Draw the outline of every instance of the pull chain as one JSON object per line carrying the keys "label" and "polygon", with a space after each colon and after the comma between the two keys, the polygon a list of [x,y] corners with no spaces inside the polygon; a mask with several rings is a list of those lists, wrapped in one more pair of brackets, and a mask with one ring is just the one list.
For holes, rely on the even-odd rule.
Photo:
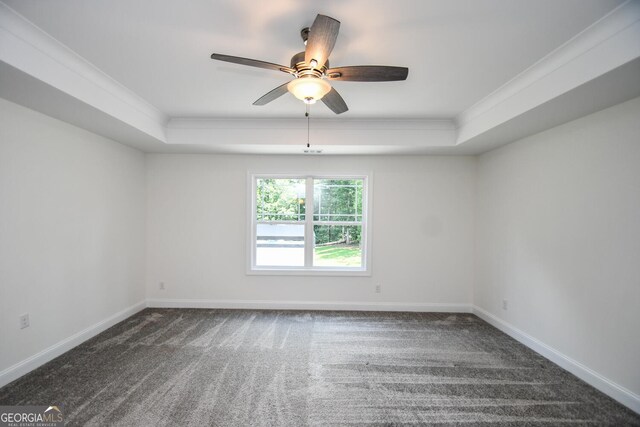
{"label": "pull chain", "polygon": [[309,116],[310,105],[308,104],[306,104],[306,109],[305,116],[307,119],[307,148],[310,148],[310,114]]}

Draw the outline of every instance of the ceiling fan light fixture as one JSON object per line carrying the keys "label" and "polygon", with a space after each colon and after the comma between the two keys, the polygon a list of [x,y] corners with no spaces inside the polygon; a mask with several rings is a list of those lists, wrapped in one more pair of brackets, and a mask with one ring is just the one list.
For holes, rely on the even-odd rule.
{"label": "ceiling fan light fixture", "polygon": [[303,77],[295,79],[288,83],[287,87],[288,91],[294,95],[297,98],[308,104],[312,104],[319,100],[331,90],[331,85],[326,81],[316,77]]}
{"label": "ceiling fan light fixture", "polygon": [[406,80],[409,68],[392,66],[362,65],[337,67],[331,68],[329,64],[329,57],[334,47],[340,29],[340,21],[325,15],[318,14],[310,27],[306,27],[301,30],[300,35],[305,45],[304,51],[296,53],[291,59],[289,67],[259,60],[215,53],[211,55],[211,59],[288,73],[295,78],[292,82],[282,84],[256,100],[252,105],[265,105],[284,95],[287,91],[292,93],[295,97],[307,104],[312,104],[320,100],[332,111],[336,114],[342,114],[349,110],[347,105],[338,92],[324,78],[331,80],[369,82],[395,81]]}

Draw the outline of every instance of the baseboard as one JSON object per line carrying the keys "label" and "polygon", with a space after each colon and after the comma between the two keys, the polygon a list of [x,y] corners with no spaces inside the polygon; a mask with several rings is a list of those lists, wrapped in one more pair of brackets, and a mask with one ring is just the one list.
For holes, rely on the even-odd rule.
{"label": "baseboard", "polygon": [[445,312],[468,313],[472,312],[472,306],[468,304],[424,303],[378,302],[341,302],[319,301],[286,301],[264,300],[213,300],[191,299],[150,299],[146,301],[148,307],[165,308],[214,308],[237,309],[276,309],[299,310],[330,310],[353,311],[400,311],[423,312]]}
{"label": "baseboard", "polygon": [[142,301],[119,312],[65,339],[26,359],[0,372],[0,387],[4,386],[57,357],[123,320],[142,310],[146,307],[146,302]]}
{"label": "baseboard", "polygon": [[608,379],[584,365],[578,362],[522,331],[505,321],[477,306],[473,306],[473,313],[490,324],[533,350],[576,376],[595,388],[606,394],[635,412],[640,414],[640,396]]}

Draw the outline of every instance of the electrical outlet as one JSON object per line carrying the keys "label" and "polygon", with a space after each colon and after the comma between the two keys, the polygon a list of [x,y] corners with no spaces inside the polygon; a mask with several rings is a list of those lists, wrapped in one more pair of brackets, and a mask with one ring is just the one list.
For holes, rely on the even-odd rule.
{"label": "electrical outlet", "polygon": [[502,302],[502,306],[503,310],[507,310],[508,308],[508,301],[507,299],[503,299]]}
{"label": "electrical outlet", "polygon": [[375,286],[375,292],[377,293],[381,293],[381,284],[380,286],[379,284]]}
{"label": "electrical outlet", "polygon": [[29,314],[27,313],[22,315],[19,318],[20,329],[22,329],[26,328],[30,326]]}
{"label": "electrical outlet", "polygon": [[159,282],[159,289],[161,290],[165,290],[165,283],[163,282]]}

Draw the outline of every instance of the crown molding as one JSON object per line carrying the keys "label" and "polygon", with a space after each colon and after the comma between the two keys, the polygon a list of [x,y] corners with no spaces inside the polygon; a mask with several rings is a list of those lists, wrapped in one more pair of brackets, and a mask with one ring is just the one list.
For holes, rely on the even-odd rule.
{"label": "crown molding", "polygon": [[457,144],[461,144],[471,140],[475,137],[527,112],[635,59],[640,56],[640,1],[629,0],[624,3],[518,75],[495,91],[457,116],[456,121],[458,127]]}
{"label": "crown molding", "polygon": [[[448,119],[339,119],[313,118],[310,123],[312,128],[319,129],[364,130],[372,129],[377,130],[396,130],[401,129],[424,130],[456,130],[455,121]],[[307,129],[307,119],[269,118],[242,119],[234,118],[171,118],[167,125],[167,129],[287,129]]]}
{"label": "crown molding", "polygon": [[164,127],[169,118],[152,105],[116,81],[6,5],[0,1],[0,60],[22,72],[35,78],[107,114],[164,142]]}

